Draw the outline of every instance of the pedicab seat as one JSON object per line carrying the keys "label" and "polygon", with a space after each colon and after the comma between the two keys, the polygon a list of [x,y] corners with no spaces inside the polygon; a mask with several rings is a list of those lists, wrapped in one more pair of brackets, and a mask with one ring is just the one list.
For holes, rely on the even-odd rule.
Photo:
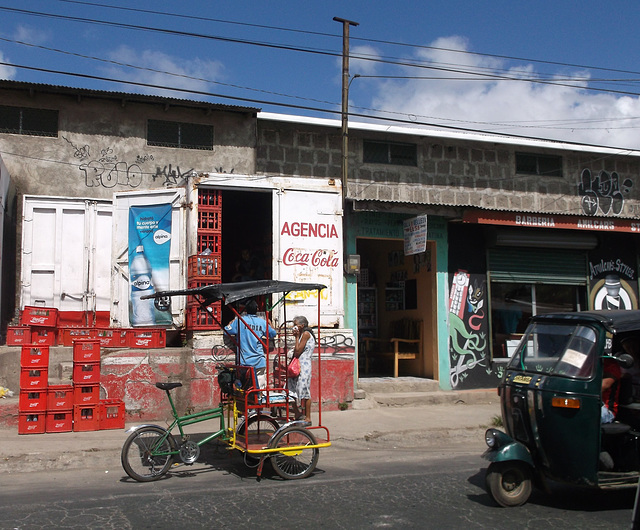
{"label": "pedicab seat", "polygon": [[164,390],[170,390],[174,388],[177,388],[182,386],[182,382],[156,382],[155,385],[158,388]]}
{"label": "pedicab seat", "polygon": [[233,383],[233,395],[236,400],[237,405],[239,409],[244,410],[244,405],[254,405],[257,403],[259,394],[258,392],[249,392],[258,388],[254,368],[250,366],[245,366],[239,365],[234,367],[235,371],[235,379]]}

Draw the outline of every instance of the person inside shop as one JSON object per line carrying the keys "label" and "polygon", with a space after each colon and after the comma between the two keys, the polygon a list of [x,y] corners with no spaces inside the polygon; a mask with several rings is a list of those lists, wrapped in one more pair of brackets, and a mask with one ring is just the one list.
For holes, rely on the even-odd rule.
{"label": "person inside shop", "polygon": [[[242,316],[243,322],[236,317],[224,328],[227,333],[236,337],[239,351],[239,362],[241,366],[253,366],[258,388],[266,388],[266,356],[262,343],[256,336],[264,339],[267,335],[267,323],[265,319],[257,316],[258,305],[255,299],[250,299],[245,305]],[[268,337],[273,338],[278,334],[269,321],[268,332]],[[255,334],[247,329],[247,325]]]}
{"label": "person inside shop", "polygon": [[311,422],[311,397],[310,388],[311,382],[312,360],[313,353],[316,345],[316,339],[309,325],[307,318],[303,316],[298,316],[293,319],[293,327],[292,331],[295,341],[293,352],[293,356],[298,358],[300,366],[300,374],[296,377],[289,377],[287,383],[288,388],[291,394],[295,399],[293,406],[295,419]]}
{"label": "person inside shop", "polygon": [[256,254],[246,247],[241,253],[241,259],[236,264],[236,272],[231,281],[247,281],[264,279],[264,268]]}

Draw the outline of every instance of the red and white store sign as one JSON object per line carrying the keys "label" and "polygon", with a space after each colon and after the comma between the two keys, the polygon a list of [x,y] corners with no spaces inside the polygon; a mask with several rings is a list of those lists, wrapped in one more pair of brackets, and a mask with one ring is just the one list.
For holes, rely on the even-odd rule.
{"label": "red and white store sign", "polygon": [[480,212],[465,212],[462,222],[533,228],[548,228],[582,230],[606,232],[623,232],[636,233],[640,232],[640,221],[636,220],[613,218],[569,216],[541,214],[528,214],[508,212],[497,212],[484,211]]}
{"label": "red and white store sign", "polygon": [[[343,272],[341,203],[339,194],[288,190],[281,196],[279,223],[279,241],[280,279],[324,284],[328,286],[322,293],[324,307],[330,306],[342,299],[342,276]],[[308,293],[290,294],[303,302]]]}

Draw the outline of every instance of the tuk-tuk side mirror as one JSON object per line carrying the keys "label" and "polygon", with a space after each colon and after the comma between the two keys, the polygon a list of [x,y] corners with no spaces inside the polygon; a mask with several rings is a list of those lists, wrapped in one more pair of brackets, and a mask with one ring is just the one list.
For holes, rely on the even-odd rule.
{"label": "tuk-tuk side mirror", "polygon": [[630,355],[626,353],[622,354],[615,358],[619,364],[622,368],[628,369],[633,367],[634,363],[634,358]]}

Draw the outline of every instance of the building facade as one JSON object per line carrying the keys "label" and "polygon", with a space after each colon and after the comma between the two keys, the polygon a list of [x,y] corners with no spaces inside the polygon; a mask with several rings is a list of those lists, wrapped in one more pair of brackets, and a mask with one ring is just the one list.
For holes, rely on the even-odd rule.
{"label": "building facade", "polygon": [[[334,357],[336,380],[347,381],[337,400],[349,400],[359,378],[380,375],[406,375],[438,380],[442,389],[495,387],[530,315],[551,311],[638,306],[639,156],[634,153],[579,145],[366,124],[350,124],[347,180],[343,183],[340,121],[261,113],[257,109],[159,97],[96,91],[1,81],[0,153],[17,189],[15,309],[33,305],[55,306],[69,325],[131,326],[131,288],[131,211],[165,206],[171,227],[167,288],[183,288],[201,282],[267,278],[317,282],[327,285],[320,324],[327,329],[322,347]],[[221,334],[210,321],[203,324],[185,300],[172,305],[167,329],[190,331],[196,348],[222,344]],[[191,265],[212,254],[220,264],[201,279]],[[303,293],[287,302],[291,310],[306,315],[314,303]],[[387,350],[395,337],[414,345],[396,360]],[[420,246],[410,227],[421,226]]]}
{"label": "building facade", "polygon": [[[442,389],[495,387],[531,315],[553,311],[638,307],[638,242],[640,195],[637,182],[640,163],[638,153],[573,144],[351,123],[349,130],[348,178],[345,188],[345,256],[360,256],[361,274],[345,276],[345,326],[356,330],[359,376],[393,374],[392,359],[388,356],[367,358],[366,346],[370,337],[387,341],[405,319],[422,323],[421,351],[399,362],[399,374],[438,379]],[[258,171],[337,177],[340,173],[339,122],[260,114]],[[423,251],[405,256],[406,221],[427,216],[427,242]]]}

